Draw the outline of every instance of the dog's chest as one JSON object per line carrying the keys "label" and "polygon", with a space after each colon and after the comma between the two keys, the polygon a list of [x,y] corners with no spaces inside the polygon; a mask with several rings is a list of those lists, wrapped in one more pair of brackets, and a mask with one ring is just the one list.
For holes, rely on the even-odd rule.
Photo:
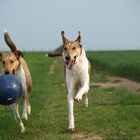
{"label": "dog's chest", "polygon": [[68,77],[70,77],[76,80],[77,78],[78,80],[81,75],[82,71],[82,68],[83,70],[82,66],[78,65],[75,65],[71,68],[73,69],[67,69],[66,71],[66,75],[67,73]]}
{"label": "dog's chest", "polygon": [[20,67],[16,73],[16,76],[21,82],[23,90],[26,90],[26,80],[25,73],[22,67],[20,65]]}

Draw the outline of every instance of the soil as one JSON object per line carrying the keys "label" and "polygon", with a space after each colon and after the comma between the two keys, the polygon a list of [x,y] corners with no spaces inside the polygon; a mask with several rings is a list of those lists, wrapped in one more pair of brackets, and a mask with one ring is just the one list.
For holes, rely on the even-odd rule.
{"label": "soil", "polygon": [[99,136],[91,136],[91,137],[85,134],[81,133],[74,133],[73,135],[72,133],[72,137],[71,135],[72,139],[77,140],[101,140],[103,139]]}
{"label": "soil", "polygon": [[107,76],[107,82],[103,83],[91,83],[90,86],[93,86],[97,88],[121,88],[126,89],[130,91],[140,91],[140,83],[138,82],[134,82],[136,81],[129,80],[125,78],[112,76]]}
{"label": "soil", "polygon": [[48,75],[51,75],[56,73],[56,68],[57,60],[54,60],[54,61],[51,65],[49,69]]}

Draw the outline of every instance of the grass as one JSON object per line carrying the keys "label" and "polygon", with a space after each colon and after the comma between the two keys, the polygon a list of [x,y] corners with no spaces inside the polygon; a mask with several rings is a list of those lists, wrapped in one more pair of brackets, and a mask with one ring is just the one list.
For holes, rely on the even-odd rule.
{"label": "grass", "polygon": [[91,60],[92,61],[95,68],[97,69],[97,68],[112,74],[128,78],[133,80],[140,81],[140,76],[137,75],[140,75],[140,51],[98,51],[96,52],[88,52],[88,56]]}
{"label": "grass", "polygon": [[[28,121],[24,123],[27,130],[25,134],[21,134],[19,129],[16,124],[11,110],[8,106],[0,106],[0,140],[64,140],[72,140],[72,134],[68,133],[67,129],[68,125],[68,115],[67,108],[66,91],[63,85],[64,81],[63,70],[63,62],[61,58],[51,58],[45,57],[45,53],[41,52],[39,53],[25,53],[25,59],[27,60],[30,70],[32,74],[33,82],[33,90],[31,94],[32,113]],[[132,92],[122,89],[116,89],[112,88],[104,89],[100,89],[91,87],[89,93],[89,107],[85,108],[83,103],[75,103],[75,111],[74,109],[75,117],[76,133],[83,134],[92,139],[95,135],[105,140],[136,140],[140,139],[140,92]],[[97,81],[106,82],[106,76],[103,71],[99,73],[94,69],[94,76],[92,72],[92,80]],[[56,73],[49,75],[49,70],[50,66],[55,62],[56,60]]]}

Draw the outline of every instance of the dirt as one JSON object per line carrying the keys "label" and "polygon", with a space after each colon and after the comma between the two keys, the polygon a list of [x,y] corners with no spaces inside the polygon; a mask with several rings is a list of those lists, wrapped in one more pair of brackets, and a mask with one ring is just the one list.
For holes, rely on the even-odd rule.
{"label": "dirt", "polygon": [[89,136],[85,134],[81,133],[74,133],[73,135],[72,133],[72,137],[71,135],[72,139],[77,140],[101,140],[103,139],[99,136]]}
{"label": "dirt", "polygon": [[112,76],[107,76],[107,82],[103,83],[91,83],[90,86],[93,86],[97,88],[121,88],[126,89],[130,91],[140,91],[140,83],[138,82],[134,82],[136,81],[129,80],[125,78]]}
{"label": "dirt", "polygon": [[51,75],[56,73],[56,70],[57,60],[54,60],[54,61],[51,65],[49,69],[48,75]]}

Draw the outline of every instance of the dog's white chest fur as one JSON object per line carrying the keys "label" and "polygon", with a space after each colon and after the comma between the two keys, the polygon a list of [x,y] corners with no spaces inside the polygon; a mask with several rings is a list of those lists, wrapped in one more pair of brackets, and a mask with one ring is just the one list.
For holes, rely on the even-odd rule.
{"label": "dog's white chest fur", "polygon": [[17,78],[21,81],[23,93],[26,89],[26,80],[25,73],[21,64],[18,70],[15,75],[16,75]]}
{"label": "dog's white chest fur", "polygon": [[72,79],[76,81],[74,82],[78,81],[82,81],[81,82],[84,80],[89,80],[88,76],[89,78],[88,71],[88,61],[86,57],[82,58],[84,57],[80,58],[78,58],[78,59],[74,65],[73,65],[72,69],[67,69],[66,67],[66,80]]}

